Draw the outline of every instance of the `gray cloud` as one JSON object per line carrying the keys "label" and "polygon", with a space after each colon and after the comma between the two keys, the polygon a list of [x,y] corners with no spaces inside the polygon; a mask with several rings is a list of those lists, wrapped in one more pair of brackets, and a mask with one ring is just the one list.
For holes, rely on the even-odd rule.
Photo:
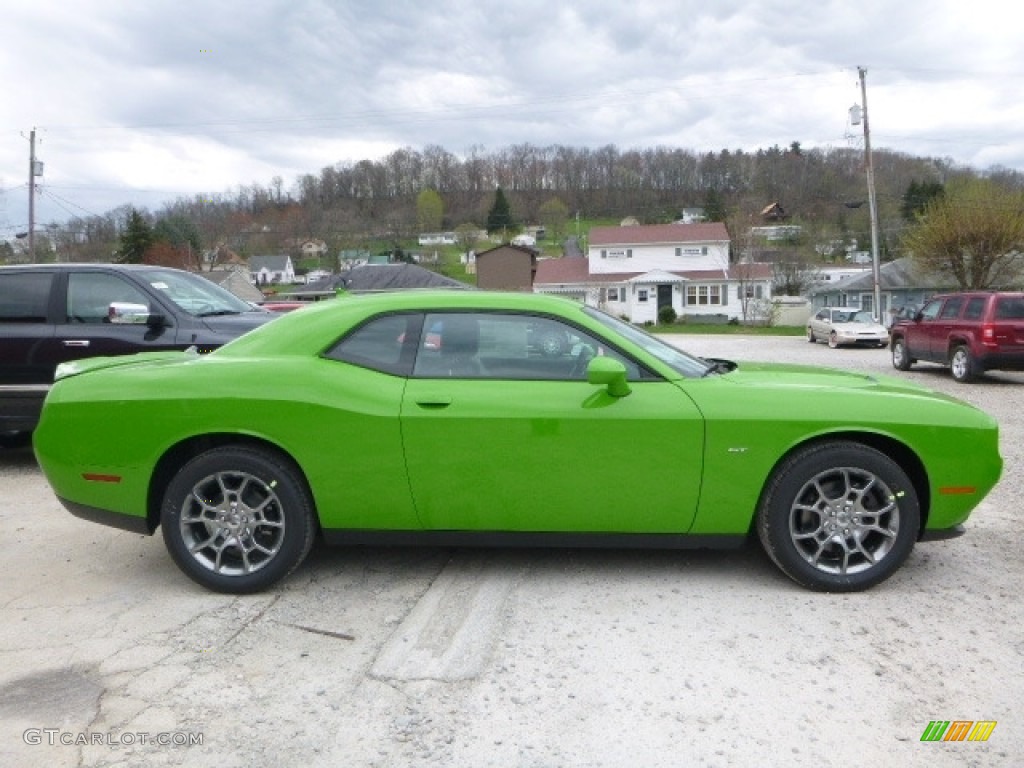
{"label": "gray cloud", "polygon": [[[1003,165],[1024,171],[1022,76],[1017,37],[996,0],[979,0],[966,6],[947,0],[921,5],[877,0],[858,2],[640,0],[636,3],[469,0],[408,1],[324,0],[79,2],[71,6],[51,0],[13,0],[5,16],[5,45],[0,53],[6,91],[0,105],[0,235],[24,225],[27,143],[19,135],[39,125],[46,187],[73,205],[70,212],[101,213],[124,202],[154,207],[179,195],[210,193],[280,174],[290,184],[299,174],[409,146],[439,145],[458,154],[478,145],[492,149],[519,143],[634,147],[669,145],[700,151],[758,148],[798,141],[807,147],[856,145],[858,138],[847,123],[847,109],[860,99],[855,66],[867,65],[874,146],[943,157],[978,167]],[[68,215],[43,195],[40,219]]]}

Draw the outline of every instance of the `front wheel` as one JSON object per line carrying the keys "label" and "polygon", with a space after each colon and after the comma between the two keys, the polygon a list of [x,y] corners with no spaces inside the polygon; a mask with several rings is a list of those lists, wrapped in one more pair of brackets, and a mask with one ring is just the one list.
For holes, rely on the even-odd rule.
{"label": "front wheel", "polygon": [[834,442],[810,446],[787,458],[773,474],[763,494],[757,516],[758,535],[767,554],[786,575],[803,586],[820,591],[849,592],[867,589],[890,577],[906,559],[913,548],[919,528],[920,510],[916,490],[898,464],[880,451],[858,443]]}
{"label": "front wheel", "polygon": [[839,344],[838,338],[836,332],[831,332],[828,339],[828,346],[833,349],[838,348]]}
{"label": "front wheel", "polygon": [[892,339],[891,350],[893,368],[904,371],[910,370],[912,361],[907,350],[905,340],[901,338]]}
{"label": "front wheel", "polygon": [[959,345],[953,349],[950,358],[950,368],[953,378],[957,381],[963,383],[969,382],[976,377],[975,366],[968,349],[964,345]]}
{"label": "front wheel", "polygon": [[807,333],[807,339],[809,343],[815,343],[816,341],[815,335],[812,329],[808,326]]}
{"label": "front wheel", "polygon": [[164,496],[161,513],[162,532],[166,547],[179,568],[194,581],[213,591],[242,594],[260,591],[283,579],[302,562],[310,550],[316,529],[315,514],[305,484],[294,467],[278,455],[261,449],[239,446],[227,446],[207,451],[185,464],[170,482]]}

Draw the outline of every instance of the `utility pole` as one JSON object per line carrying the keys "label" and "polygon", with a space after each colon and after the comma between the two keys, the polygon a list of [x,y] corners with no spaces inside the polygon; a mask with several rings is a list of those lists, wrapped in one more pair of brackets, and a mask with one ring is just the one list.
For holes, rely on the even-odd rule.
{"label": "utility pole", "polygon": [[874,295],[873,313],[878,322],[883,322],[881,303],[878,219],[868,115],[866,88],[866,68],[858,67],[862,99],[862,112],[869,208],[871,233],[872,267]]}
{"label": "utility pole", "polygon": [[28,246],[30,262],[34,262],[35,258],[34,243],[34,232],[35,228],[34,213],[35,185],[36,168],[35,151],[35,138],[36,130],[33,126],[30,135],[29,190],[28,223]]}

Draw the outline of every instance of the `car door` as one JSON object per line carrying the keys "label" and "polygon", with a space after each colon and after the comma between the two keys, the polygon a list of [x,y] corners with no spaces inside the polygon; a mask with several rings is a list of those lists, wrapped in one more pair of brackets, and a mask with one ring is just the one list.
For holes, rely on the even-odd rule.
{"label": "car door", "polygon": [[58,316],[49,356],[53,364],[88,357],[116,355],[180,348],[185,345],[177,343],[175,324],[171,321],[156,325],[111,323],[108,314],[109,305],[114,302],[147,306],[151,311],[166,312],[150,295],[121,275],[95,270],[71,270],[66,275],[64,310]]}
{"label": "car door", "polygon": [[902,328],[904,335],[905,345],[910,357],[916,359],[932,360],[932,337],[936,320],[944,300],[940,298],[932,300],[926,303],[919,314]]}
{"label": "car door", "polygon": [[949,351],[949,337],[958,324],[958,319],[965,302],[965,296],[951,296],[946,299],[935,319],[930,321],[927,326],[928,331],[930,359],[945,362]]}
{"label": "car door", "polygon": [[[686,532],[692,523],[700,490],[703,455],[703,421],[693,402],[674,384],[644,374],[640,366],[600,338],[553,319],[522,314],[436,313],[427,315],[423,329],[440,328],[440,339],[421,338],[413,371],[404,391],[401,418],[409,482],[420,520],[428,530],[448,530],[620,532]],[[595,355],[615,356],[626,365],[632,392],[619,398],[586,381],[586,364]],[[535,348],[554,331],[567,341],[558,355]]]}
{"label": "car door", "polygon": [[55,332],[50,318],[52,301],[51,297],[55,276],[53,272],[45,270],[12,270],[0,273],[0,385],[5,391],[35,387],[43,394],[52,380],[52,367],[46,360],[45,351]]}

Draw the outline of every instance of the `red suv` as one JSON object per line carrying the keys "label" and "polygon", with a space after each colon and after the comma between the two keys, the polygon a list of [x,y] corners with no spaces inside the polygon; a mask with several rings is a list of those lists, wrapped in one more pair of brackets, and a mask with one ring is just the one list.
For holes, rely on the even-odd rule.
{"label": "red suv", "polygon": [[974,291],[933,296],[913,317],[899,320],[890,330],[890,345],[893,367],[907,371],[918,360],[948,365],[955,380],[966,382],[988,370],[1024,371],[1024,293],[1010,292]]}

